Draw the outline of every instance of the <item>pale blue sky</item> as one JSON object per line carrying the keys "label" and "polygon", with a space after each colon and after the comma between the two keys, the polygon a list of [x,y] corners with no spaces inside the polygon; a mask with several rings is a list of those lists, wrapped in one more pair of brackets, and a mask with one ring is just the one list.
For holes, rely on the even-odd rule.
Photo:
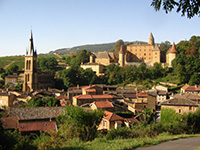
{"label": "pale blue sky", "polygon": [[166,40],[177,43],[182,40],[188,40],[193,35],[200,35],[200,17],[194,17],[190,19],[180,16],[182,15],[175,12],[167,14],[162,11],[156,12],[153,7],[150,6],[152,0],[0,0],[0,56],[15,55],[24,55],[27,47],[31,28],[33,31],[34,43],[38,53],[45,53],[60,48],[68,48],[79,45],[115,42],[120,39],[127,41],[134,41],[136,40],[147,41],[151,31],[152,32],[157,43],[166,41]]}

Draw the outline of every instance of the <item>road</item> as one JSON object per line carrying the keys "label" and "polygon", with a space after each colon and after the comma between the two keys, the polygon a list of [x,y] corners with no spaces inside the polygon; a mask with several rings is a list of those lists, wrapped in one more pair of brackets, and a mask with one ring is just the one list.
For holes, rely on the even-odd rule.
{"label": "road", "polygon": [[194,137],[190,138],[186,138],[172,141],[165,142],[154,146],[145,147],[141,148],[137,148],[136,150],[198,150],[196,149],[200,147],[200,137]]}

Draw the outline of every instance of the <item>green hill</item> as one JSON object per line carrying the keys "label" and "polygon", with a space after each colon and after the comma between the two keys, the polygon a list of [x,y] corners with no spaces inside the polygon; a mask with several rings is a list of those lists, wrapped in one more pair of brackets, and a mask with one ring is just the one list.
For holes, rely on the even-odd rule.
{"label": "green hill", "polygon": [[[90,52],[106,51],[111,51],[113,50],[114,52],[114,48],[115,42],[113,42],[111,43],[95,44],[91,44],[79,46],[77,46],[70,48],[66,48],[58,49],[54,51],[49,52],[49,54],[57,53],[64,54],[69,54],[71,52],[79,52],[79,51],[84,49],[87,50],[92,51]],[[138,41],[134,41],[132,42],[123,42],[126,44],[143,43],[144,43],[146,42]]]}

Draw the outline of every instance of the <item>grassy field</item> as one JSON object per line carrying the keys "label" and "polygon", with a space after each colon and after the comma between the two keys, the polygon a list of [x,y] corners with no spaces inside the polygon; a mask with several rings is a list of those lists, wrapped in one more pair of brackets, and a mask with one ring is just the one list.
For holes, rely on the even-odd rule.
{"label": "grassy field", "polygon": [[[0,68],[4,68],[5,69],[11,65],[11,64],[15,64],[19,66],[19,70],[23,70],[24,66],[24,56],[8,56],[6,57],[0,57]],[[48,54],[50,55],[38,55],[38,58],[43,58],[43,57],[47,58],[54,57],[57,59],[58,62],[59,58],[59,57],[53,54]]]}
{"label": "grassy field", "polygon": [[123,139],[107,140],[104,138],[98,138],[93,141],[84,143],[78,139],[74,139],[68,142],[62,149],[63,150],[73,149],[90,150],[94,150],[92,149],[99,150],[101,149],[106,150],[130,150],[135,149],[139,147],[143,147],[146,146],[159,144],[159,143],[182,138],[186,138],[191,137],[200,136],[199,134],[195,135],[170,135],[166,133],[164,133],[152,138],[141,138],[127,139]]}

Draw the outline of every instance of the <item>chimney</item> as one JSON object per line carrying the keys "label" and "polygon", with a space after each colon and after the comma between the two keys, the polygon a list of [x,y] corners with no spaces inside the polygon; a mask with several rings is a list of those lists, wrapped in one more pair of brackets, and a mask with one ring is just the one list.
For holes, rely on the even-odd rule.
{"label": "chimney", "polygon": [[199,85],[195,84],[195,88],[198,88],[198,86]]}
{"label": "chimney", "polygon": [[79,89],[79,84],[77,84],[77,89]]}

